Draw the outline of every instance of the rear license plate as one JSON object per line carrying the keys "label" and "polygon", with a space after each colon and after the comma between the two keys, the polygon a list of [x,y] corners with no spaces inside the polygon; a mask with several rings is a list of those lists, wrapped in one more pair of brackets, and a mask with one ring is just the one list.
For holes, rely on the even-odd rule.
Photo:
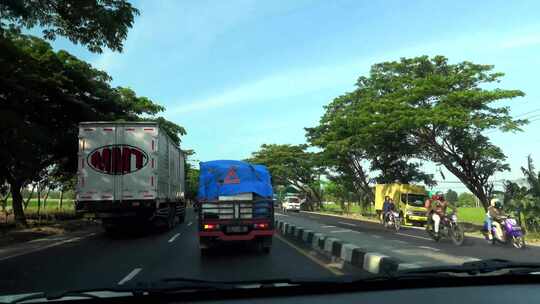
{"label": "rear license plate", "polygon": [[226,227],[226,232],[229,233],[240,233],[247,232],[248,228],[245,226],[230,226]]}

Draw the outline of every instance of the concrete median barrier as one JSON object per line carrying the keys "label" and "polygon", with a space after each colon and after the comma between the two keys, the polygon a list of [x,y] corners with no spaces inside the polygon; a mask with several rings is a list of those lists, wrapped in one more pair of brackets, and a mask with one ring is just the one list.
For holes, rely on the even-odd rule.
{"label": "concrete median barrier", "polygon": [[342,241],[338,238],[330,237],[324,234],[293,225],[281,220],[276,220],[275,225],[277,231],[285,237],[299,241],[316,250],[328,256],[339,259],[346,263],[360,268],[371,273],[378,274],[385,274],[394,272],[399,269],[399,264],[397,260],[382,254],[364,249],[352,244],[346,243]]}

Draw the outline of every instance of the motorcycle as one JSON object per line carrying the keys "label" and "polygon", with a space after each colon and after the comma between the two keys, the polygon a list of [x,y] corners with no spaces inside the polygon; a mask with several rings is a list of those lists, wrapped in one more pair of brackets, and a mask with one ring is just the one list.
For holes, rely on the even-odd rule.
{"label": "motorcycle", "polygon": [[[492,225],[491,235],[493,236],[491,240],[492,244],[500,243],[507,245],[511,245],[516,248],[520,249],[524,249],[525,245],[524,232],[515,219],[508,217],[500,217],[498,221],[500,224],[502,230],[502,234],[497,233],[496,225]],[[489,233],[487,227],[487,222],[484,223],[484,228],[482,232],[486,240],[489,240]]]}
{"label": "motorcycle", "polygon": [[464,231],[462,227],[458,222],[457,216],[454,212],[450,214],[442,217],[439,226],[439,237],[436,236],[434,230],[434,224],[431,219],[426,226],[426,231],[435,241],[439,241],[441,237],[449,239],[457,246],[462,246],[464,239]]}
{"label": "motorcycle", "polygon": [[386,216],[386,217],[383,222],[383,226],[387,229],[393,229],[398,232],[401,226],[401,219],[399,213],[394,211],[390,211]]}

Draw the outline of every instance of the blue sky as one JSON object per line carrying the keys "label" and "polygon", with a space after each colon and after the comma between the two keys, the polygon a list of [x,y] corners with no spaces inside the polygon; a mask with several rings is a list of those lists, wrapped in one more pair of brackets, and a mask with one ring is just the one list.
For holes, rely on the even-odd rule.
{"label": "blue sky", "polygon": [[[296,144],[304,142],[304,127],[315,125],[323,112],[323,106],[339,95],[353,89],[356,78],[367,73],[371,64],[406,56],[445,54],[452,62],[468,60],[478,63],[494,64],[497,70],[507,73],[499,87],[523,90],[528,96],[500,104],[510,104],[514,115],[540,109],[540,91],[538,73],[540,66],[540,1],[378,1],[216,1],[137,1],[133,3],[141,12],[129,34],[123,54],[106,51],[102,54],[94,54],[63,39],[53,42],[54,48],[65,49],[109,73],[113,78],[113,84],[131,87],[140,95],[149,97],[167,108],[164,116],[185,127],[189,134],[182,139],[183,148],[195,149],[197,160],[246,158],[263,143],[287,143]],[[513,171],[499,174],[494,179],[520,178],[519,166],[524,165],[528,154],[532,154],[540,167],[539,121],[529,124],[523,133],[511,134],[491,133],[494,142],[503,147]],[[444,184],[442,188],[464,189],[462,185]],[[435,166],[426,163],[425,170],[435,172]],[[457,180],[447,172],[446,180]]]}

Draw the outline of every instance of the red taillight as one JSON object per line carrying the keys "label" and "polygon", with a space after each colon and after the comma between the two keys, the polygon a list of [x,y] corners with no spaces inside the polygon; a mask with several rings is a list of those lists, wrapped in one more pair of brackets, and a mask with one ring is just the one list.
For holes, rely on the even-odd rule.
{"label": "red taillight", "polygon": [[269,224],[267,223],[255,223],[254,226],[255,229],[267,229],[269,228]]}
{"label": "red taillight", "polygon": [[219,225],[217,224],[204,224],[203,228],[205,229],[203,230],[211,230],[218,229],[219,227]]}

